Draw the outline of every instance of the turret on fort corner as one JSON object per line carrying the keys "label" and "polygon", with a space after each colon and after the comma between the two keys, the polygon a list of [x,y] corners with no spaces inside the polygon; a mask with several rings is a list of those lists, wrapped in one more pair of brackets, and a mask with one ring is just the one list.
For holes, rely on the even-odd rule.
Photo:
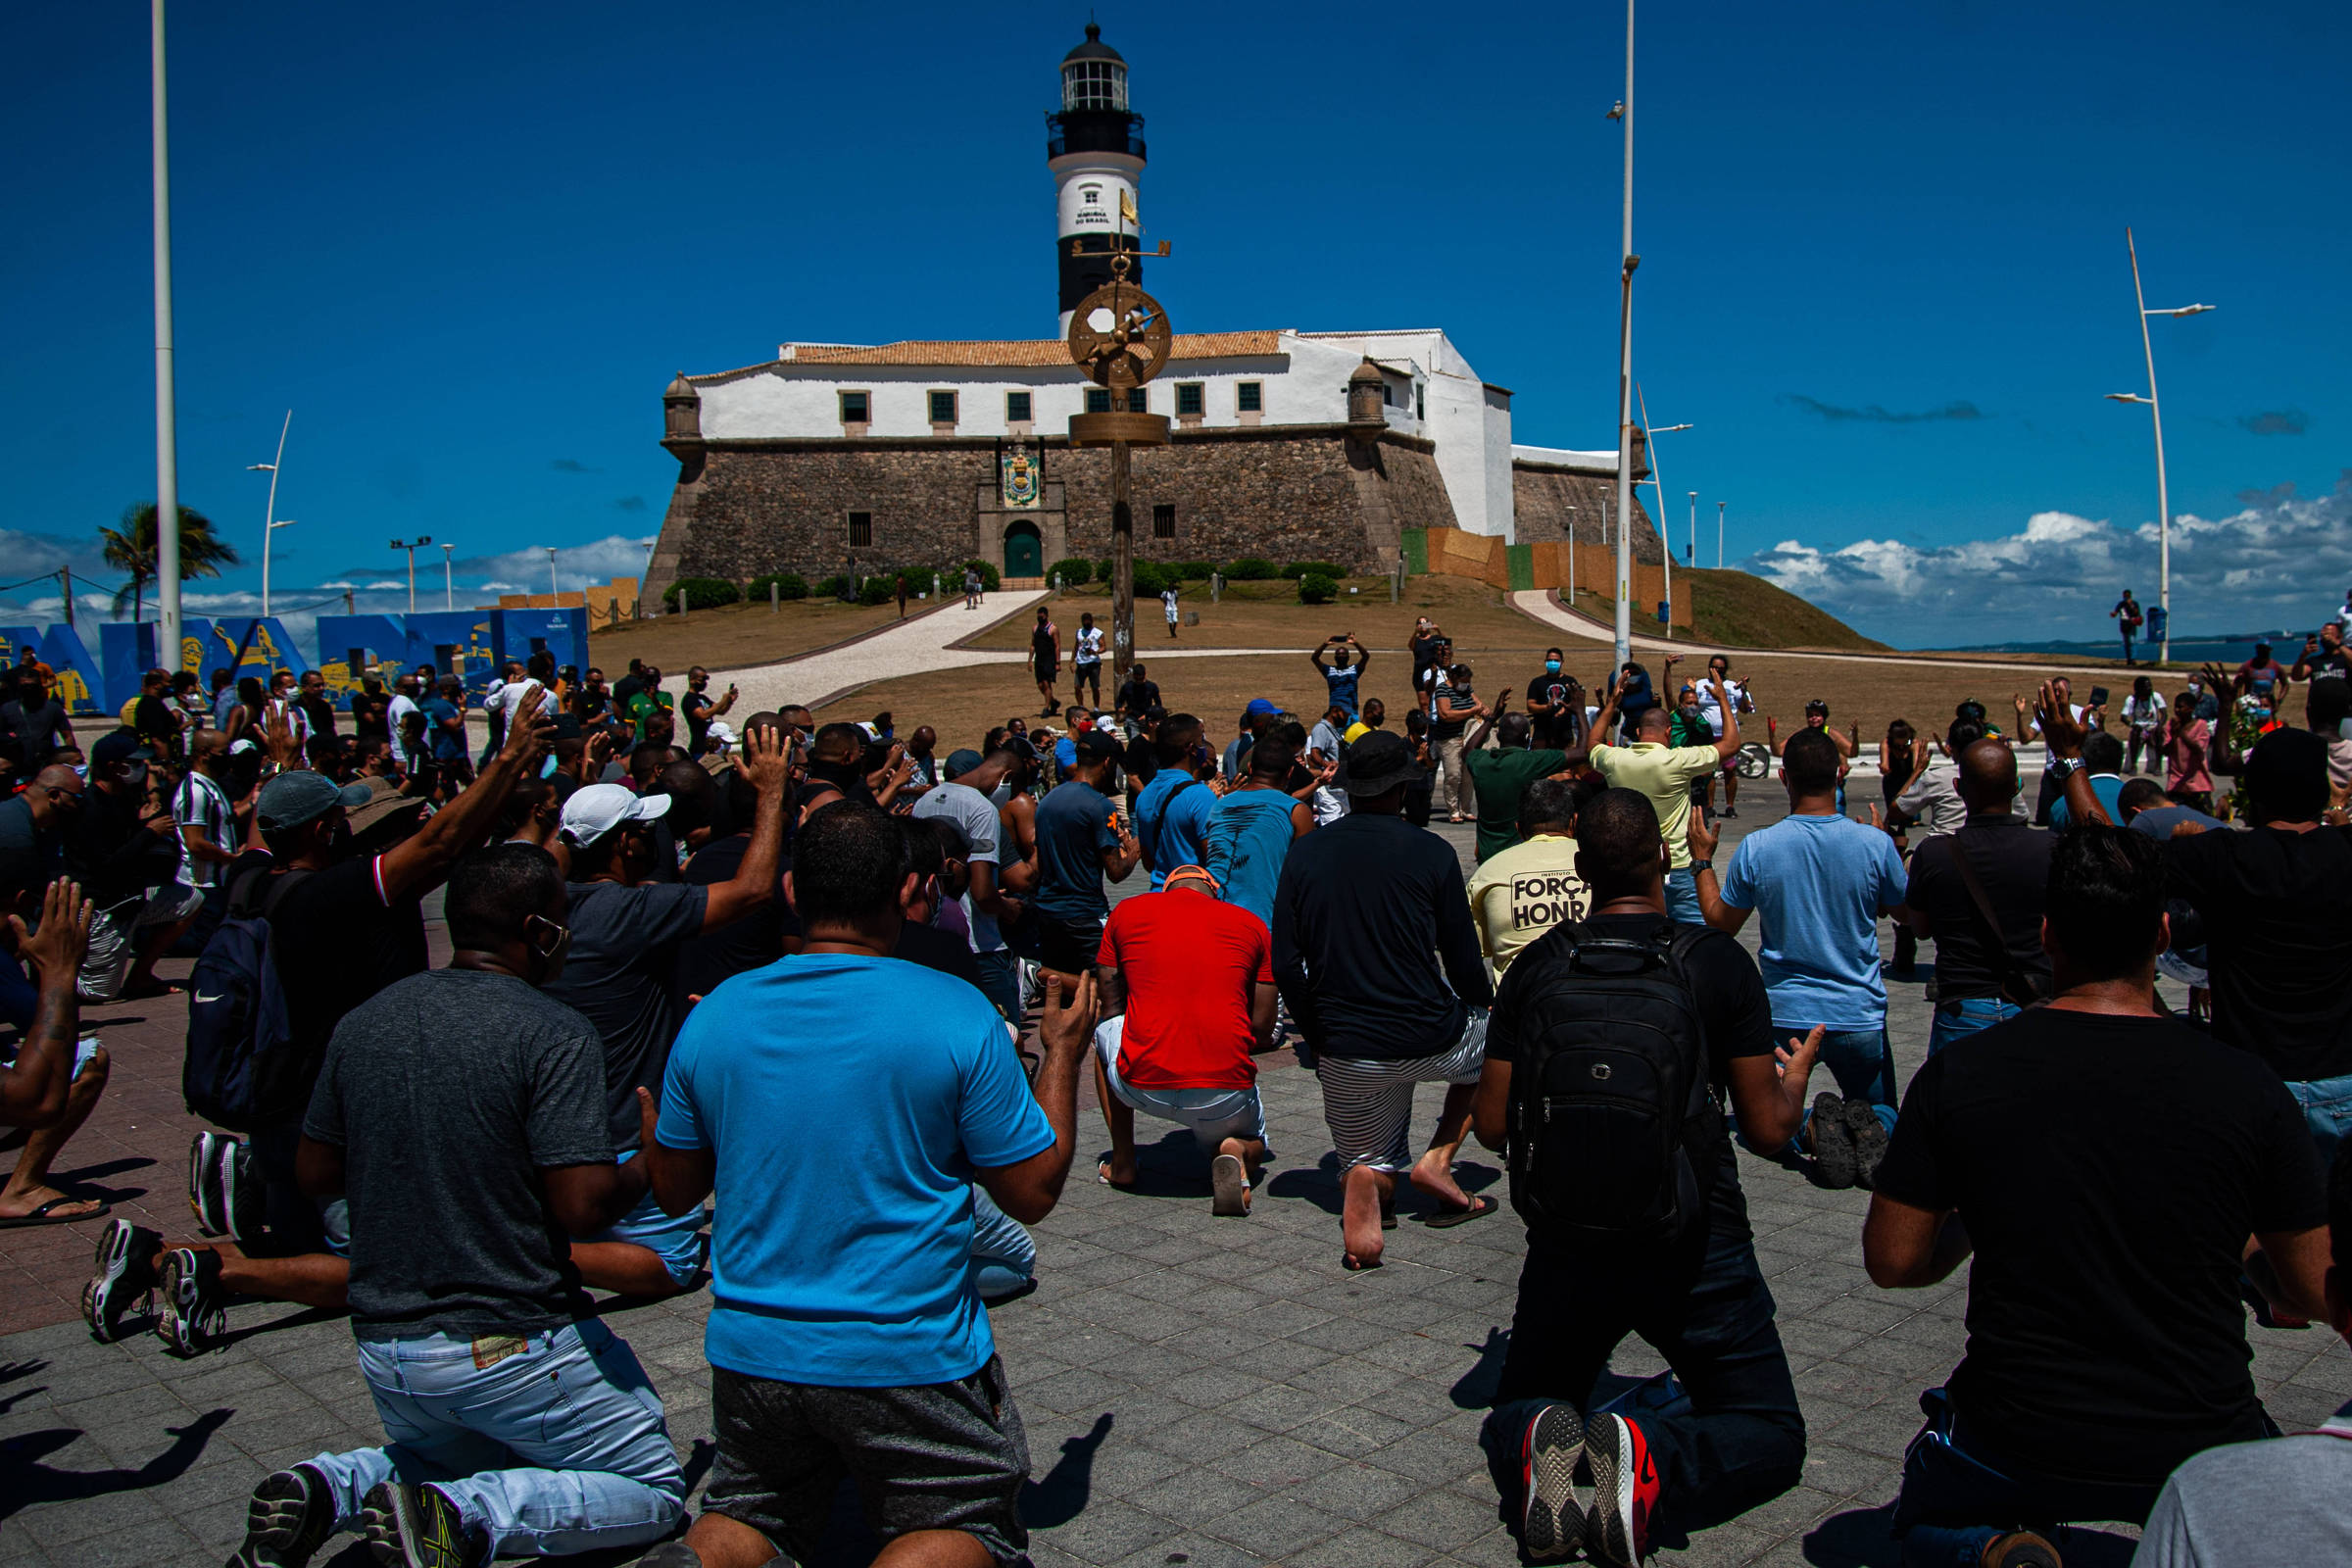
{"label": "turret on fort corner", "polygon": [[[1069,51],[1061,64],[1061,108],[1047,115],[1049,167],[1057,184],[1056,261],[1058,283],[1059,336],[1066,337],[1076,302],[1113,278],[1109,259],[1118,249],[1138,258],[1142,247],[1135,218],[1137,185],[1146,163],[1143,117],[1130,109],[1127,65],[1118,51],[1101,41],[1101,26],[1090,22],[1084,42]],[[1143,282],[1141,259],[1131,262],[1128,281]]]}

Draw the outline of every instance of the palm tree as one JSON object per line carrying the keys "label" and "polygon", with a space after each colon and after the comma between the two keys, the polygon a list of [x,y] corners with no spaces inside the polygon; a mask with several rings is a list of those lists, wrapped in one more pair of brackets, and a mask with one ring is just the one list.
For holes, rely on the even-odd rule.
{"label": "palm tree", "polygon": [[[116,594],[112,610],[119,618],[125,600],[131,604],[134,621],[140,617],[144,583],[157,577],[158,555],[157,505],[150,501],[126,507],[119,527],[100,527],[105,563],[130,575],[130,582]],[[212,523],[202,514],[184,506],[179,507],[179,569],[182,579],[218,577],[222,566],[240,564],[234,548],[217,536]]]}

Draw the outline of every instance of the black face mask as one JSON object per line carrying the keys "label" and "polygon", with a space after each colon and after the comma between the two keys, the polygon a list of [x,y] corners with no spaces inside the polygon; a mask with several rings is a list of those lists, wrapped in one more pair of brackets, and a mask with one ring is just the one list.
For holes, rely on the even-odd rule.
{"label": "black face mask", "polygon": [[807,766],[810,777],[833,785],[847,791],[855,784],[861,785],[863,780],[856,764],[811,760]]}

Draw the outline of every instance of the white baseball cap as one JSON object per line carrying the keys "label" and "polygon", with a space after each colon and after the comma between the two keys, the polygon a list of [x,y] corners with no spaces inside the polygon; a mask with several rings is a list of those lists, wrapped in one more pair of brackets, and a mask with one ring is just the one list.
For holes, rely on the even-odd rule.
{"label": "white baseball cap", "polygon": [[666,794],[640,796],[618,784],[594,784],[575,790],[564,803],[560,830],[564,838],[577,847],[590,847],[625,822],[657,819],[669,809],[672,798]]}
{"label": "white baseball cap", "polygon": [[731,747],[739,743],[739,738],[735,731],[725,721],[713,719],[709,725],[706,738],[710,745],[717,747]]}

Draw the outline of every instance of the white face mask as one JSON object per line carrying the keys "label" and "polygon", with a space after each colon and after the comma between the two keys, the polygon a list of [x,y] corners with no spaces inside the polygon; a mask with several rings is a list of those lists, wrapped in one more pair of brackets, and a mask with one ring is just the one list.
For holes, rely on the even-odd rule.
{"label": "white face mask", "polygon": [[1007,804],[1014,793],[1009,779],[1003,779],[989,793],[989,798],[993,806],[1001,808]]}

